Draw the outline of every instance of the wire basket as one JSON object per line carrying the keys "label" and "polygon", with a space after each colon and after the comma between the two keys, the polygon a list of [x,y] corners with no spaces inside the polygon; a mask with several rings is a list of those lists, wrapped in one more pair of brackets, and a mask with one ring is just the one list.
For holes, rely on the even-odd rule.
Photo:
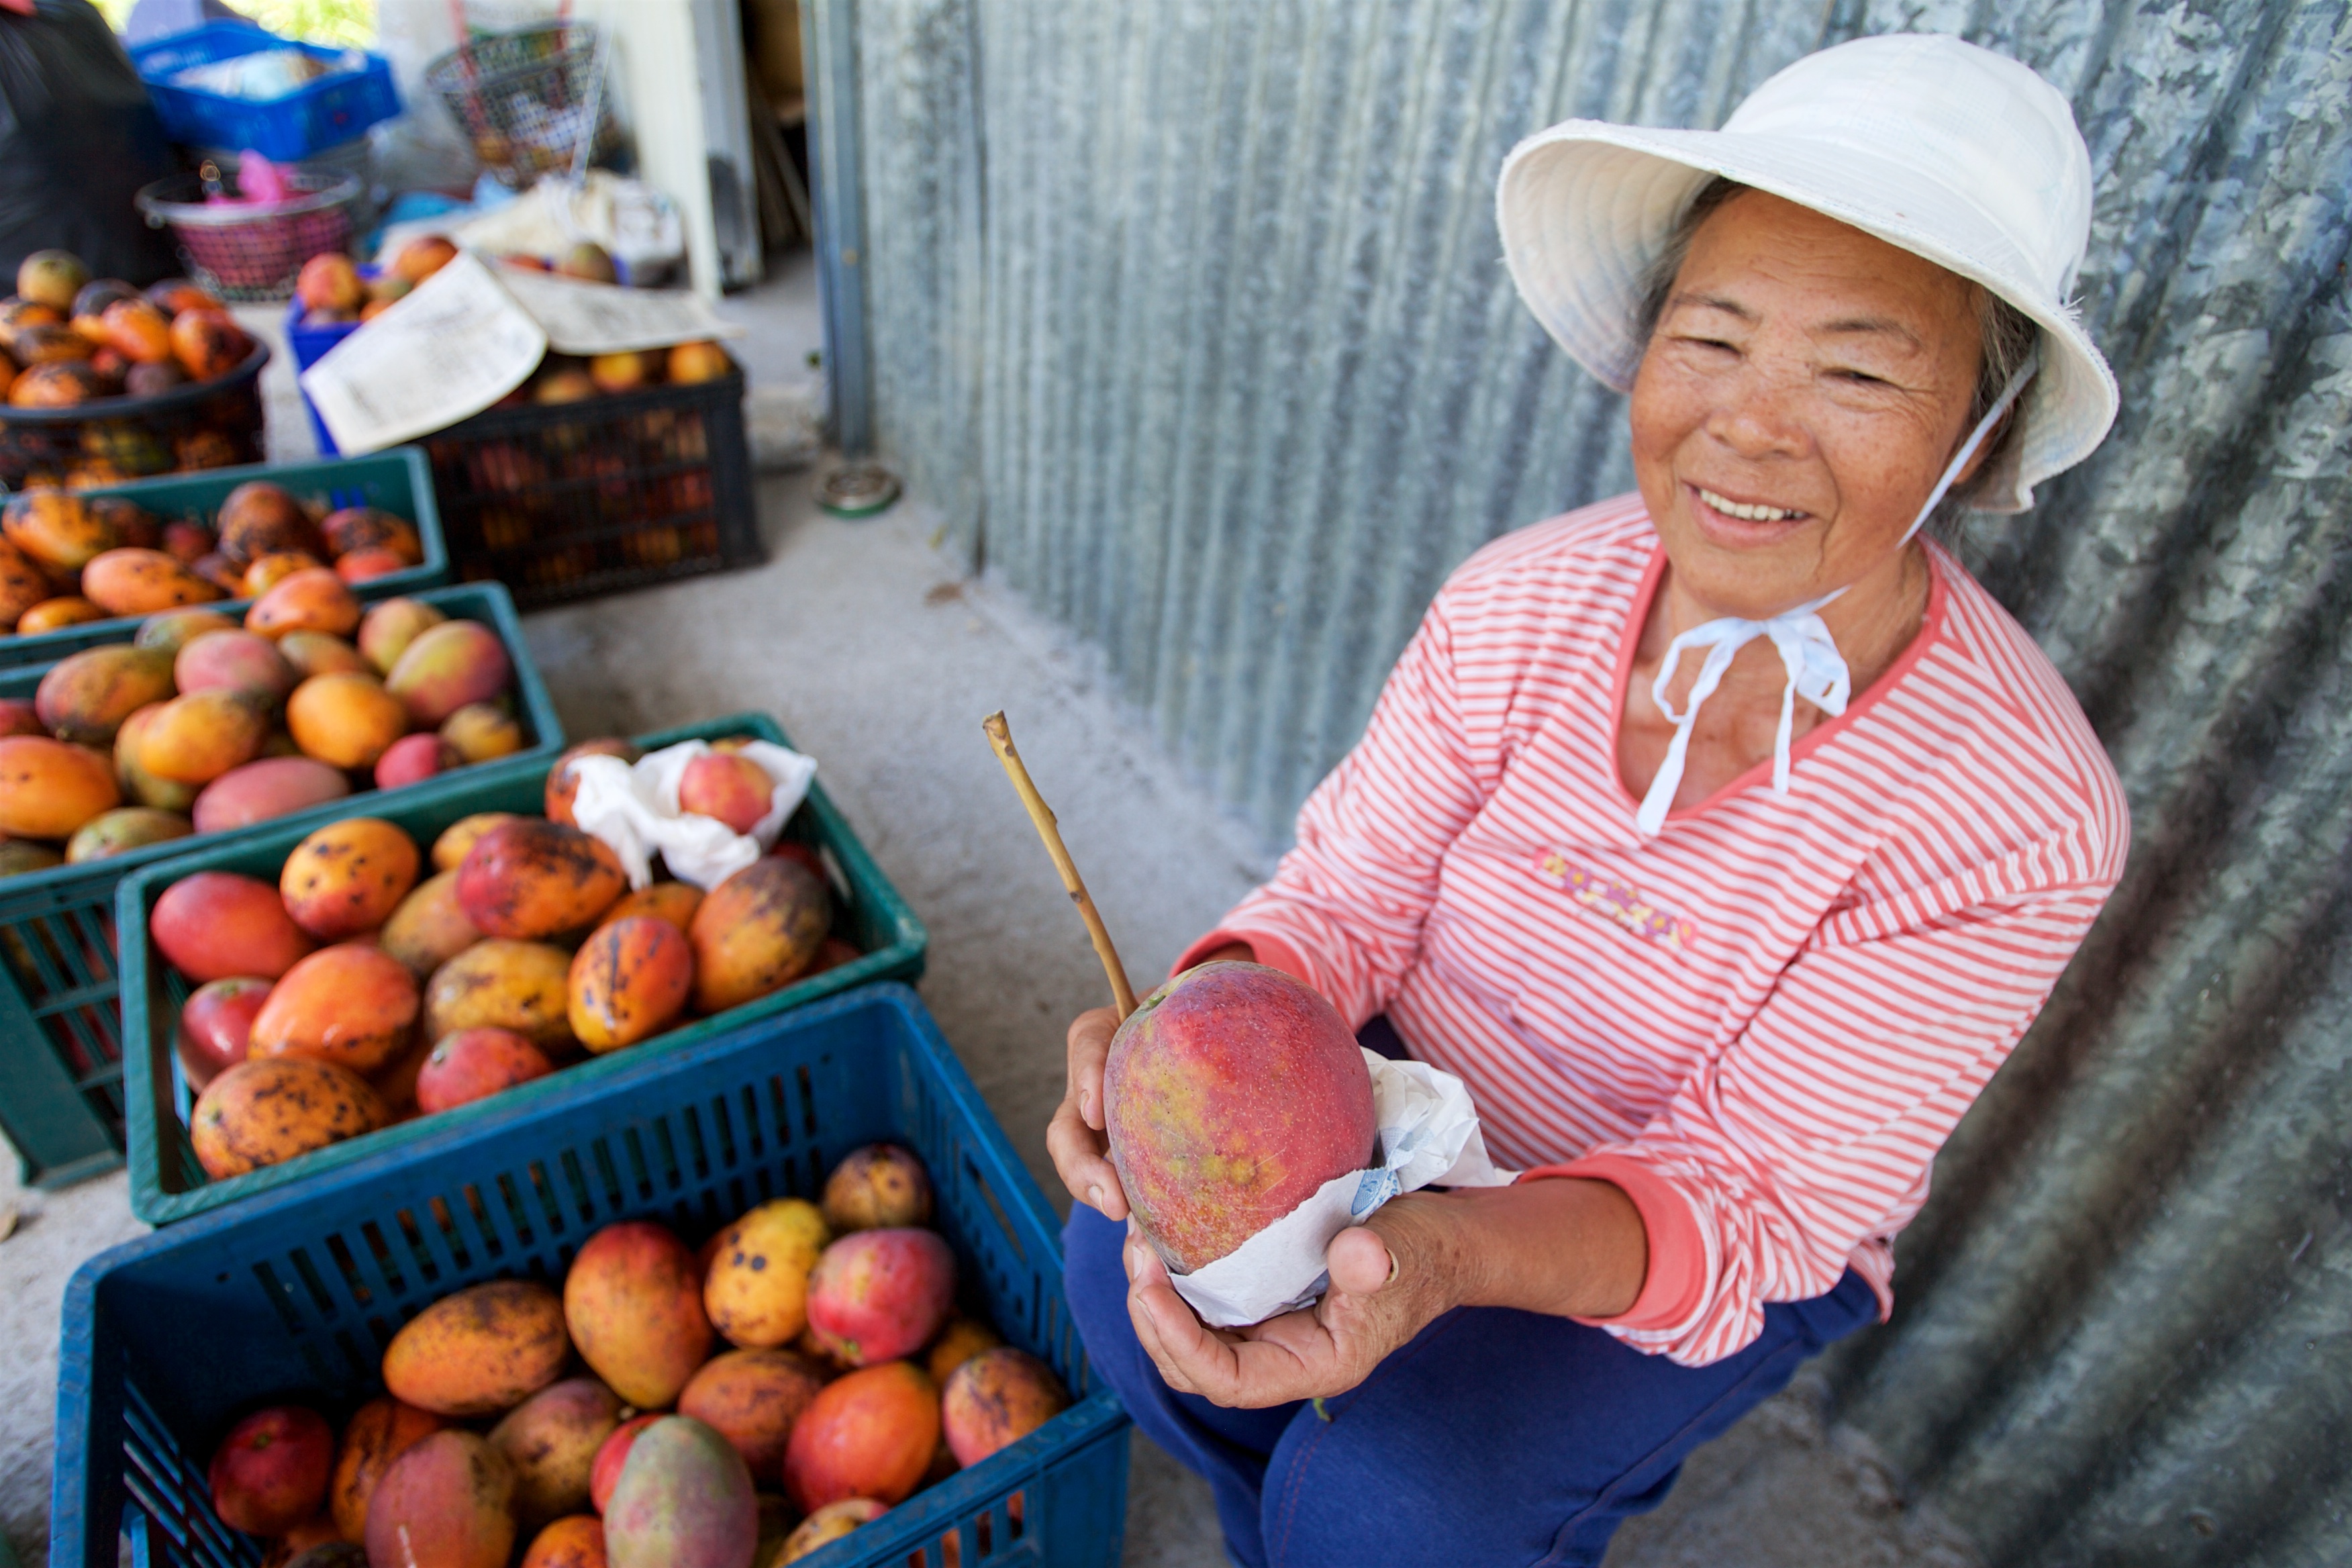
{"label": "wire basket", "polygon": [[436,59],[425,70],[426,84],[444,97],[453,117],[466,130],[478,159],[512,187],[527,186],[545,174],[571,170],[593,114],[595,129],[590,161],[614,152],[620,139],[608,96],[599,89],[600,59],[596,29],[591,24],[568,22],[476,39]]}
{"label": "wire basket", "polygon": [[[286,202],[251,205],[205,201],[205,176],[195,174],[174,175],[144,187],[134,199],[152,227],[169,227],[191,279],[226,300],[252,302],[290,298],[302,265],[315,255],[348,249],[354,229],[354,209],[364,193],[358,177],[297,170],[285,171],[286,182],[301,195]],[[223,173],[220,183],[229,194],[236,194],[234,176]]]}

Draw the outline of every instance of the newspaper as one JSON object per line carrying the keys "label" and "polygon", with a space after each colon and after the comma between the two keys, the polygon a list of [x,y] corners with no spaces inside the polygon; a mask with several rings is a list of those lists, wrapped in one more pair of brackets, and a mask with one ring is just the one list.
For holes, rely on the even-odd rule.
{"label": "newspaper", "polygon": [[555,351],[584,357],[743,335],[745,329],[720,317],[702,297],[689,290],[635,289],[586,282],[525,268],[501,266],[496,276],[517,301],[537,320]]}
{"label": "newspaper", "polygon": [[299,376],[299,383],[341,451],[351,456],[372,452],[449,426],[488,407],[526,381],[549,348],[548,334],[479,259],[463,252],[364,327],[350,334]]}

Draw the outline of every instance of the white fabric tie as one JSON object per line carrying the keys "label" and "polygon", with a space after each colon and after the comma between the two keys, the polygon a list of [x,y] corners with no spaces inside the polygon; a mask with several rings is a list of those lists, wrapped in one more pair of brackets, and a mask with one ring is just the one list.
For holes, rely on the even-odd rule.
{"label": "white fabric tie", "polygon": [[[1700,706],[1717,689],[1738,651],[1758,637],[1769,638],[1780,654],[1786,674],[1775,741],[1773,781],[1774,793],[1784,795],[1790,791],[1794,700],[1800,696],[1832,719],[1843,714],[1851,695],[1851,672],[1818,611],[1848,591],[1843,587],[1767,620],[1720,617],[1678,634],[1669,645],[1651,689],[1658,709],[1675,728],[1668,752],[1638,810],[1634,824],[1643,837],[1656,837],[1662,830],[1684,776],[1689,742]],[[2008,410],[2039,365],[2034,354],[2013,374],[1945,470],[1897,548],[1908,543],[1934,511],[1999,418]],[[1707,650],[1685,710],[1677,715],[1667,694],[1683,652],[1699,647]]]}

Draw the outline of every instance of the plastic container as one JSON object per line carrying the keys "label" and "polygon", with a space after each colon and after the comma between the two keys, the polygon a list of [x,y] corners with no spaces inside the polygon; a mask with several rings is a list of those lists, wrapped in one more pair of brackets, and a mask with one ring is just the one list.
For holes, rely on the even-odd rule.
{"label": "plastic container", "polygon": [[245,23],[216,21],[129,50],[168,134],[174,142],[232,153],[256,150],[273,162],[291,162],[360,136],[373,124],[399,116],[401,106],[390,67],[385,58],[368,53],[364,69],[322,77],[277,99],[255,100],[174,84],[169,79],[184,69],[268,49],[291,49],[325,60],[337,60],[348,51],[284,39]]}
{"label": "plastic container", "polygon": [[58,409],[0,405],[0,485],[17,489],[37,482],[105,489],[84,482],[95,473],[128,480],[182,470],[209,470],[259,462],[265,455],[263,404],[257,380],[271,353],[267,344],[256,342],[244,363],[223,375],[147,397],[113,396]]}
{"label": "plastic container", "polygon": [[494,1113],[354,1163],[332,1173],[118,1247],[83,1264],[66,1290],[58,1386],[50,1568],[114,1568],[118,1560],[189,1568],[258,1562],[256,1543],[224,1529],[210,1512],[203,1474],[214,1444],[235,1418],[261,1403],[305,1398],[337,1419],[377,1391],[381,1350],[402,1322],[443,1294],[493,1277],[557,1279],[586,1237],[618,1219],[657,1218],[696,1242],[768,1197],[815,1194],[829,1166],[856,1145],[885,1138],[909,1145],[925,1162],[937,1191],[937,1222],[956,1251],[961,1290],[1009,1340],[1050,1363],[1079,1402],[1027,1437],[909,1500],[809,1563],[942,1567],[950,1533],[961,1563],[1107,1568],[1120,1557],[1129,1425],[1113,1395],[1091,1378],[1066,1307],[1054,1215],[921,1005],[903,984],[878,984],[665,1051],[623,1051],[591,1089],[527,1104],[515,1090],[488,1103]]}
{"label": "plastic container", "polygon": [[[816,786],[787,826],[785,836],[814,846],[828,862],[837,913],[835,932],[861,949],[861,957],[712,1017],[693,1021],[631,1049],[590,1058],[486,1101],[404,1123],[236,1177],[214,1181],[197,1164],[185,1130],[194,1098],[179,1068],[174,1041],[179,1009],[191,988],[154,949],[146,921],[154,902],[171,884],[199,870],[231,870],[272,882],[309,827],[268,826],[231,842],[150,864],[121,884],[115,915],[122,954],[123,1038],[132,1043],[124,1066],[133,1213],[151,1225],[168,1225],[278,1187],[317,1180],[385,1148],[399,1148],[457,1127],[583,1092],[641,1055],[675,1051],[745,1024],[879,979],[915,979],[922,972],[928,935],[820,787]],[[480,811],[541,812],[550,758],[456,773],[369,812],[404,827],[424,850],[457,818]],[[782,730],[767,716],[749,712],[639,738],[647,750],[686,740],[750,734],[788,745]]]}
{"label": "plastic container", "polygon": [[[250,465],[92,489],[83,494],[126,498],[168,522],[184,518],[209,523],[228,493],[249,479],[267,479],[283,487],[305,503],[334,509],[368,504],[415,523],[425,559],[420,564],[354,584],[354,592],[365,603],[446,584],[449,567],[441,519],[425,456],[417,447],[403,446],[356,458],[331,458],[272,465]],[[53,661],[83,647],[131,639],[143,616],[84,623],[23,637],[0,634],[0,668]],[[205,606],[240,616],[251,601],[239,598]]]}
{"label": "plastic container", "polygon": [[425,83],[443,97],[455,121],[465,131],[478,160],[511,188],[524,188],[547,173],[571,171],[592,111],[597,116],[591,161],[617,149],[619,139],[609,91],[595,91],[596,74],[602,64],[593,25],[570,21],[476,38],[429,63]]}
{"label": "plastic container", "polygon": [[[479,620],[496,627],[513,661],[518,710],[527,729],[526,752],[392,792],[365,791],[250,828],[150,846],[119,857],[0,879],[0,1125],[22,1159],[26,1181],[48,1188],[65,1185],[120,1164],[125,1135],[123,1041],[126,1036],[118,999],[115,889],[125,878],[159,862],[274,833],[294,835],[347,816],[380,813],[434,791],[449,791],[494,770],[544,767],[563,746],[562,726],[530,657],[509,596],[493,583],[431,590],[415,595],[452,616]],[[30,698],[47,665],[0,671],[0,697]]]}
{"label": "plastic container", "polygon": [[[316,255],[348,250],[357,225],[357,210],[365,195],[363,182],[354,175],[295,169],[285,171],[286,183],[300,195],[283,201],[252,205],[206,202],[201,174],[173,175],[141,189],[134,201],[151,226],[169,226],[191,279],[225,300],[248,302],[283,299],[293,293],[302,265]],[[223,175],[224,184],[234,187],[234,175]]]}
{"label": "plastic container", "polygon": [[431,464],[454,575],[466,580],[495,579],[507,583],[521,606],[532,608],[754,563],[761,559],[742,407],[744,381],[740,368],[722,378],[700,384],[663,384],[569,404],[495,408],[420,440]]}

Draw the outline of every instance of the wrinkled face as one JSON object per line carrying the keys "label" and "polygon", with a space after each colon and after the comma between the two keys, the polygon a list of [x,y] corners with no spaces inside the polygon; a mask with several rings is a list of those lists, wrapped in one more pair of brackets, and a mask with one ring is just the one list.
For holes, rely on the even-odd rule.
{"label": "wrinkled face", "polygon": [[1893,565],[1896,546],[1964,437],[1982,347],[1974,286],[1928,261],[1782,198],[1752,192],[1736,195],[1700,225],[1638,371],[1632,398],[1633,453],[1639,488],[1658,528],[1679,587],[1714,613],[1768,617]]}

